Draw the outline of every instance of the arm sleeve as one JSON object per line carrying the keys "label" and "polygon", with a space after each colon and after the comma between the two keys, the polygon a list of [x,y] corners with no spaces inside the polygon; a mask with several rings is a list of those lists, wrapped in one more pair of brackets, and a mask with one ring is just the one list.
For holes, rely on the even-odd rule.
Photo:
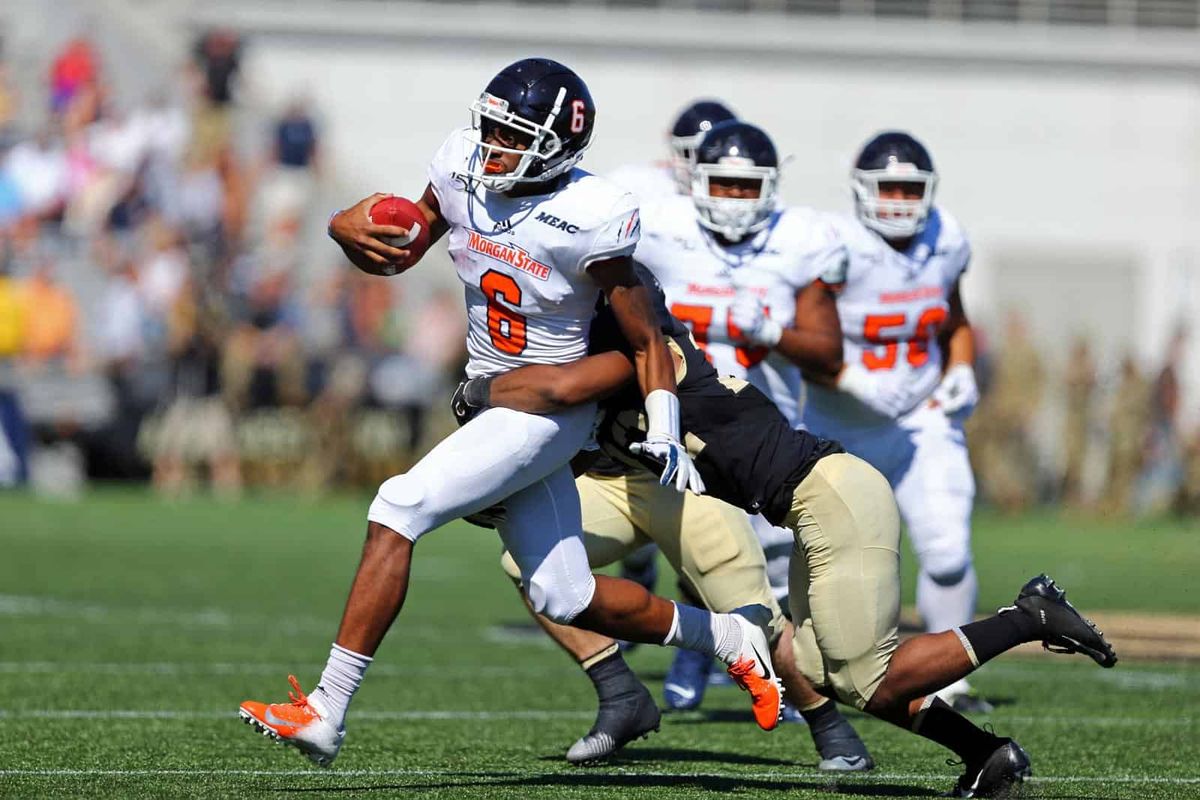
{"label": "arm sleeve", "polygon": [[579,261],[579,270],[583,271],[594,262],[633,254],[640,239],[641,227],[639,209],[636,198],[631,193],[624,193],[601,224],[597,228],[591,242]]}

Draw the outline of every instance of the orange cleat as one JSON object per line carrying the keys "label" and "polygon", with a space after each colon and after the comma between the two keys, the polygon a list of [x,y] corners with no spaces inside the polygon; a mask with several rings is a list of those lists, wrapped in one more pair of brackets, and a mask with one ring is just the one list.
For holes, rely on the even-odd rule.
{"label": "orange cleat", "polygon": [[288,680],[294,691],[289,692],[291,703],[267,704],[249,700],[242,703],[239,709],[240,718],[259,732],[279,743],[295,747],[311,761],[322,767],[329,767],[337,755],[344,739],[345,731],[335,729],[332,723],[326,720],[321,711],[303,692],[295,676],[289,675]]}
{"label": "orange cleat", "polygon": [[731,613],[743,631],[743,642],[737,658],[728,668],[727,672],[737,685],[750,693],[755,721],[765,731],[773,730],[780,723],[783,707],[783,689],[770,660],[770,649],[767,638],[762,629],[748,615],[762,616],[763,612],[770,614],[764,606],[756,605],[736,609]]}

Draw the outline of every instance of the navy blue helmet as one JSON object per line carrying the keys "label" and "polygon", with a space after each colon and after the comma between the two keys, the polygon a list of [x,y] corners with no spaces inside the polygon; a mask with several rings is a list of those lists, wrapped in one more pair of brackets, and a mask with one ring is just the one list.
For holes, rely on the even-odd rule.
{"label": "navy blue helmet", "polygon": [[914,236],[923,230],[932,206],[937,182],[937,174],[929,151],[910,134],[900,131],[886,131],[876,135],[863,146],[855,162],[851,178],[857,214],[863,224],[889,239],[904,239]]}
{"label": "navy blue helmet", "polygon": [[[731,241],[738,241],[765,227],[775,207],[779,180],[779,159],[774,144],[766,132],[754,125],[734,120],[716,125],[703,137],[696,151],[692,182],[692,197],[702,225]],[[717,196],[713,195],[714,185],[720,185]]]}
{"label": "navy blue helmet", "polygon": [[[546,182],[568,172],[579,162],[591,142],[594,129],[595,105],[586,84],[574,71],[555,61],[543,58],[527,58],[511,64],[496,75],[471,107],[473,128],[477,137],[477,151],[466,174],[490,190],[500,192],[508,191],[518,184]],[[513,171],[499,173],[488,170],[489,155],[517,152],[522,157]]]}
{"label": "navy blue helmet", "polygon": [[680,192],[690,192],[691,178],[691,167],[694,162],[696,149],[704,135],[716,125],[728,121],[735,120],[736,116],[729,107],[717,100],[697,100],[685,107],[678,115],[673,123],[670,131],[671,163]]}

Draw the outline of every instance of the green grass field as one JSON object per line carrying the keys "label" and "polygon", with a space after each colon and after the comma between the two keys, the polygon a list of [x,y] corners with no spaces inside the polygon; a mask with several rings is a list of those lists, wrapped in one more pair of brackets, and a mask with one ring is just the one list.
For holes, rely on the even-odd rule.
{"label": "green grass field", "polygon": [[[238,723],[234,711],[242,698],[284,699],[289,670],[311,687],[328,651],[363,535],[366,498],[341,498],[315,503],[277,496],[225,505],[199,500],[168,505],[139,492],[107,490],[74,505],[45,504],[23,495],[0,496],[0,797],[252,797],[304,792],[359,797],[562,798],[822,797],[831,792],[863,796],[933,796],[948,789],[957,773],[938,746],[861,716],[852,717],[881,765],[872,775],[831,783],[814,769],[816,755],[804,727],[787,725],[768,735],[753,726],[743,694],[726,686],[712,689],[701,712],[666,718],[661,733],[629,747],[611,766],[577,771],[561,760],[566,747],[590,725],[594,705],[590,685],[563,656],[539,639],[511,635],[504,626],[525,621],[517,597],[496,565],[496,537],[462,524],[429,536],[418,548],[410,602],[380,652],[351,713],[347,745],[333,770],[321,771]],[[973,680],[985,694],[1002,702],[989,720],[999,733],[1017,737],[1033,756],[1036,776],[1025,795],[1048,798],[1200,798],[1200,664],[1124,662],[1107,672],[1083,658],[1017,658],[990,663]],[[1200,531],[1183,524],[1120,525],[1061,521],[1053,516],[1004,519],[983,515],[976,532],[983,609],[1007,603],[1025,578],[1044,568],[1061,581],[1082,608],[1200,613]],[[669,652],[643,647],[629,659],[658,695]]]}

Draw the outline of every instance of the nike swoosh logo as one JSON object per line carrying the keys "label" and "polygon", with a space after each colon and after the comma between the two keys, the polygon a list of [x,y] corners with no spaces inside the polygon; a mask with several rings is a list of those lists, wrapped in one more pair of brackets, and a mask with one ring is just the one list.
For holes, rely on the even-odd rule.
{"label": "nike swoosh logo", "polygon": [[689,689],[677,684],[669,683],[664,686],[665,690],[673,692],[686,700],[690,700],[695,698],[697,693],[695,689]]}
{"label": "nike swoosh logo", "polygon": [[763,670],[763,674],[761,677],[765,679],[769,679],[769,673],[766,666],[769,662],[761,654],[757,649],[756,644],[751,640],[751,647],[757,658]]}
{"label": "nike swoosh logo", "polygon": [[278,717],[268,708],[264,716],[265,717],[265,721],[274,726],[297,727],[296,723],[285,720]]}

